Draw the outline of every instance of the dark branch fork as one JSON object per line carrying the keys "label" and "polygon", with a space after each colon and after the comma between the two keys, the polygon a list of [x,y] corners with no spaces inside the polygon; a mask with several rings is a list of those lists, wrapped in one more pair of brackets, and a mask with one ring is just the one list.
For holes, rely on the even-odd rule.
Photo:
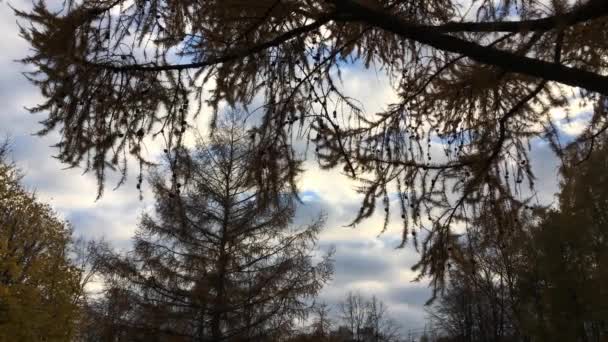
{"label": "dark branch fork", "polygon": [[[355,18],[360,21],[396,34],[404,38],[411,39],[441,50],[457,53],[484,64],[498,67],[506,71],[514,72],[536,77],[550,81],[554,81],[575,87],[579,87],[606,95],[608,95],[608,77],[584,70],[575,68],[567,67],[557,63],[553,63],[518,55],[493,48],[484,46],[459,38],[443,34],[436,30],[407,23],[401,19],[383,11],[371,9],[350,0],[338,0],[340,7],[358,16]],[[608,4],[598,5],[599,9],[605,9],[602,16],[608,15]],[[574,21],[570,24],[575,24],[580,21]],[[553,28],[563,28],[558,25]]]}
{"label": "dark branch fork", "polygon": [[557,15],[540,19],[517,21],[491,22],[459,22],[449,23],[432,27],[426,27],[427,29],[445,33],[466,32],[508,32],[515,33],[537,31],[548,31],[563,28],[603,17],[608,15],[608,2],[600,0],[592,0],[584,5],[580,6],[569,12],[561,15]]}

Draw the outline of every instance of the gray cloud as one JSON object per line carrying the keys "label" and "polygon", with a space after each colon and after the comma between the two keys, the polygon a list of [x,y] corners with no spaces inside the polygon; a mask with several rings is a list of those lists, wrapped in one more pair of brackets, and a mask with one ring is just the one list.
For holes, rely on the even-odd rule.
{"label": "gray cloud", "polygon": [[394,269],[393,264],[376,251],[370,248],[366,248],[364,244],[359,248],[346,248],[342,244],[337,247],[335,267],[337,274],[333,285],[342,287],[354,282],[359,281],[387,279],[392,277]]}
{"label": "gray cloud", "polygon": [[413,284],[409,283],[411,284],[406,284],[394,286],[391,287],[387,290],[386,295],[387,300],[393,303],[400,304],[404,304],[421,307],[431,298],[432,292],[429,288],[419,283]]}

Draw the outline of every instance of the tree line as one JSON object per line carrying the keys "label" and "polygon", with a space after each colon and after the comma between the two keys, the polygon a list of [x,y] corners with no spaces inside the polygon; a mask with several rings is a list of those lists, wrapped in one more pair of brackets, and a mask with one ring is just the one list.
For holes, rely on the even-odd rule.
{"label": "tree line", "polygon": [[[608,183],[607,170],[608,140],[603,136],[590,154],[587,149],[571,149],[563,156],[567,164],[560,169],[561,181],[556,207],[544,209],[523,217],[496,205],[488,205],[478,221],[468,229],[466,235],[453,238],[454,249],[458,251],[450,264],[448,288],[429,309],[431,323],[443,332],[442,341],[604,341],[608,336],[608,293],[605,285],[608,281]],[[483,232],[495,230],[497,238],[488,238]]]}
{"label": "tree line", "polygon": [[[316,239],[324,224],[324,214],[299,227],[293,224],[297,199],[283,188],[279,197],[265,197],[267,189],[259,189],[251,170],[250,135],[236,114],[219,122],[217,130],[206,140],[200,140],[194,149],[180,151],[180,169],[166,165],[149,175],[156,199],[155,212],[142,215],[129,252],[119,253],[103,242],[88,242],[72,239],[72,226],[21,186],[19,169],[7,161],[7,144],[0,151],[0,205],[2,209],[0,239],[0,340],[13,341],[356,341],[402,341],[401,323],[391,318],[386,305],[375,296],[367,299],[358,293],[349,293],[332,312],[328,305],[315,302],[320,291],[331,279],[333,249],[319,255]],[[437,341],[471,342],[486,341],[602,341],[608,334],[608,296],[606,292],[608,251],[608,176],[608,138],[602,136],[594,150],[570,148],[563,156],[565,163],[560,169],[561,181],[556,206],[518,213],[501,201],[486,201],[476,220],[461,233],[452,235],[448,247],[449,254],[446,289],[426,304]],[[85,287],[93,280],[103,283],[103,291],[91,297]]]}

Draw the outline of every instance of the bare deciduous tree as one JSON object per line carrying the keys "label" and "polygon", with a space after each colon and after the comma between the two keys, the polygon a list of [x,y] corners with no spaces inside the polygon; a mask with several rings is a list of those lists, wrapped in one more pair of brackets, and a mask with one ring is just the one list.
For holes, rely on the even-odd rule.
{"label": "bare deciduous tree", "polygon": [[375,296],[370,299],[366,299],[359,293],[349,292],[344,300],[339,305],[342,321],[350,330],[352,338],[356,341],[393,342],[398,341],[401,336],[397,323],[389,317],[386,305]]}
{"label": "bare deciduous tree", "polygon": [[353,338],[359,342],[362,331],[365,326],[366,314],[367,313],[365,300],[360,293],[349,292],[344,300],[339,304],[339,308],[341,315],[342,322],[349,327]]}
{"label": "bare deciduous tree", "polygon": [[330,317],[330,310],[329,306],[325,303],[319,303],[321,304],[316,304],[313,310],[313,321],[311,325],[312,335],[316,340],[321,341],[328,341],[333,325],[333,321]]}
{"label": "bare deciduous tree", "polygon": [[372,332],[372,337],[371,341],[376,342],[398,342],[401,336],[399,326],[389,315],[387,306],[375,296],[372,297],[367,304],[367,310],[366,327],[371,328]]}

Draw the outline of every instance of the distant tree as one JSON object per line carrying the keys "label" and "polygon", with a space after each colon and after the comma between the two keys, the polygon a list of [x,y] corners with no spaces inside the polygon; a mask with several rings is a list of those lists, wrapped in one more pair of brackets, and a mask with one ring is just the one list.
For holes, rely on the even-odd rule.
{"label": "distant tree", "polygon": [[88,240],[82,237],[73,240],[70,250],[70,258],[72,263],[80,272],[78,280],[79,288],[79,295],[76,299],[79,309],[79,314],[74,341],[86,341],[91,342],[101,340],[95,337],[99,335],[101,321],[98,316],[91,308],[99,304],[98,294],[87,287],[91,284],[102,280],[98,277],[102,261],[97,258],[98,251],[105,248],[109,248],[107,242],[103,240]]}
{"label": "distant tree", "polygon": [[332,334],[333,319],[330,318],[331,313],[330,307],[325,303],[315,303],[311,311],[311,324],[303,326],[296,332],[284,341],[293,342],[341,342],[333,337]]}
{"label": "distant tree", "polygon": [[[347,176],[360,182],[363,201],[353,225],[372,215],[378,207],[385,210],[386,222],[396,207],[401,213],[404,229],[403,242],[422,225],[431,232],[422,237],[422,259],[417,268],[422,277],[430,275],[435,289],[443,286],[442,252],[454,222],[468,219],[469,208],[482,198],[500,196],[517,204],[521,199],[509,192],[525,183],[534,186],[527,146],[533,138],[548,141],[559,154],[561,137],[552,112],[567,112],[578,103],[593,104],[593,113],[584,131],[573,139],[575,144],[585,144],[607,129],[607,102],[608,4],[605,0],[549,1],[511,0],[472,1],[467,9],[458,0],[333,0],[327,1],[271,0],[255,1],[89,0],[67,1],[62,9],[49,8],[44,1],[36,2],[31,12],[17,12],[24,22],[21,34],[29,43],[33,54],[22,61],[36,69],[28,75],[39,88],[45,99],[31,111],[47,113],[40,135],[55,131],[61,135],[58,158],[71,166],[82,165],[97,175],[102,193],[106,171],[117,169],[125,175],[129,153],[146,165],[142,152],[144,137],[164,136],[169,153],[176,154],[193,117],[208,103],[216,116],[222,102],[234,107],[262,101],[263,118],[258,126],[257,155],[272,155],[271,162],[287,165],[297,175],[290,140],[295,134],[312,142],[322,168],[342,168]],[[367,98],[353,98],[341,81],[346,65],[357,62],[389,78],[396,96],[375,114],[364,110]],[[399,193],[397,204],[388,197],[393,192]]]}
{"label": "distant tree", "polygon": [[31,193],[25,190],[20,183],[19,171],[6,160],[8,150],[4,144],[0,149],[0,341],[69,341],[75,334],[79,313],[79,308],[81,271],[70,261],[71,236],[72,230],[67,223],[59,219],[49,205],[42,203]]}
{"label": "distant tree", "polygon": [[343,301],[339,303],[339,308],[342,322],[350,329],[351,335],[355,340],[359,341],[361,338],[361,334],[365,326],[367,313],[366,302],[361,293],[357,292],[358,293],[349,292],[346,296]]}
{"label": "distant tree", "polygon": [[530,231],[539,220],[528,211],[519,211],[511,207],[509,202],[499,201],[486,201],[481,207],[477,217],[463,234],[452,236],[445,252],[450,258],[446,265],[449,283],[444,293],[442,293],[436,306],[432,306],[431,315],[440,327],[454,336],[459,336],[465,341],[514,341],[521,333],[518,319],[520,302],[519,283],[519,271],[527,269],[529,261],[524,254],[524,247],[530,236]]}
{"label": "distant tree", "polygon": [[[601,284],[607,282],[606,265],[608,261],[608,215],[608,183],[607,170],[608,141],[605,135],[599,135],[594,142],[594,149],[587,145],[570,147],[563,156],[565,162],[560,171],[562,177],[557,208],[535,209],[534,215],[520,216],[507,206],[497,206],[498,202],[488,203],[476,226],[470,227],[464,236],[454,240],[449,250],[451,258],[448,287],[431,311],[434,320],[450,336],[459,341],[517,341],[538,340],[601,341],[608,336],[608,295]],[[493,234],[486,234],[494,228]]]}
{"label": "distant tree", "polygon": [[[511,336],[505,337],[504,325],[508,326],[506,319],[502,321],[496,319],[495,313],[501,309],[497,303],[501,298],[502,293],[493,284],[489,288],[487,283],[479,284],[474,282],[464,274],[449,271],[450,282],[444,293],[439,297],[432,310],[432,319],[442,331],[455,340],[464,342],[499,341],[512,341]],[[479,275],[475,276],[480,279],[487,281]]]}
{"label": "distant tree", "polygon": [[[317,236],[323,225],[323,216],[306,225],[296,227],[292,223],[296,204],[285,183],[275,191],[282,193],[273,201],[266,201],[251,169],[256,168],[250,137],[236,115],[220,122],[208,141],[200,141],[194,152],[182,151],[180,167],[167,185],[160,172],[153,175],[151,181],[156,196],[156,215],[143,215],[134,239],[134,249],[128,256],[120,256],[107,251],[99,253],[108,286],[107,296],[101,306],[109,322],[107,326],[118,338],[157,339],[161,337],[202,341],[274,341],[293,332],[296,319],[303,319],[311,310],[310,304],[332,273],[331,252],[315,263],[313,257]],[[282,174],[269,174],[264,177],[282,177]]]}
{"label": "distant tree", "polygon": [[388,342],[399,341],[400,334],[398,325],[388,315],[388,311],[385,304],[374,296],[368,300],[359,293],[349,292],[345,298],[339,305],[342,323],[350,329],[350,334],[354,341],[359,341]]}
{"label": "distant tree", "polygon": [[388,309],[386,305],[375,296],[372,297],[367,304],[366,328],[371,328],[372,335],[371,341],[376,342],[398,342],[401,336],[400,335],[399,327],[395,321],[389,317]]}
{"label": "distant tree", "polygon": [[608,338],[608,293],[603,286],[608,280],[608,136],[599,136],[594,143],[596,148],[573,148],[564,155],[566,162],[561,170],[562,180],[559,196],[559,210],[550,210],[542,216],[542,222],[533,230],[525,251],[529,266],[521,269],[522,302],[525,306],[527,329],[539,338],[579,341],[601,341]]}
{"label": "distant tree", "polygon": [[320,303],[315,306],[313,310],[313,319],[311,327],[312,332],[311,333],[314,338],[318,341],[324,341],[329,340],[330,335],[333,325],[333,321],[330,317],[331,314],[329,306],[325,303]]}

